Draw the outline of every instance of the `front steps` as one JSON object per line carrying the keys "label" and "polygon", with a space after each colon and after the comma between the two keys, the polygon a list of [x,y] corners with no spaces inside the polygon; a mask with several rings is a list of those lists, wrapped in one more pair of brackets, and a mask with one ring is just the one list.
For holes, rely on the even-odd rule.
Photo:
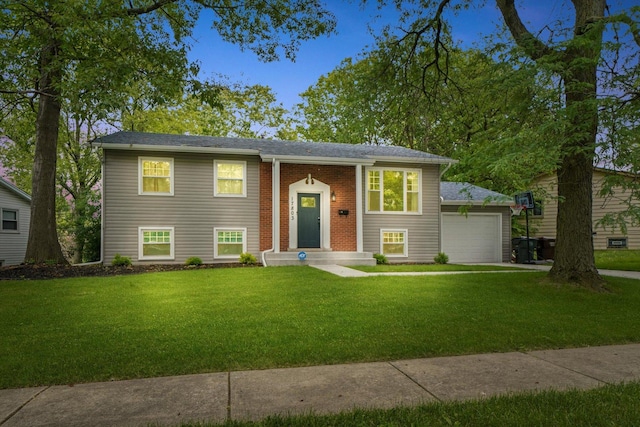
{"label": "front steps", "polygon": [[[376,260],[373,258],[373,254],[369,252],[361,252],[321,251],[310,249],[294,249],[289,251],[277,253],[269,252],[265,254],[266,266],[273,266],[311,265],[329,265],[334,264],[343,266],[366,265],[372,266],[376,264]],[[302,251],[306,253],[306,259],[302,262],[297,255]]]}

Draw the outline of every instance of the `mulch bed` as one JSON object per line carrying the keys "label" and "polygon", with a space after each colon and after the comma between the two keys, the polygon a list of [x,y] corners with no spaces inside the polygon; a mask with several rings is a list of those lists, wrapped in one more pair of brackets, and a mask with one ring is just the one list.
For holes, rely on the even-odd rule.
{"label": "mulch bed", "polygon": [[164,264],[121,266],[115,266],[98,264],[84,265],[59,265],[37,264],[23,264],[14,266],[0,267],[0,280],[33,280],[63,278],[78,277],[89,277],[108,276],[170,271],[219,268],[248,267],[239,263],[226,263],[224,264],[206,264],[199,266],[188,266],[180,264]]}

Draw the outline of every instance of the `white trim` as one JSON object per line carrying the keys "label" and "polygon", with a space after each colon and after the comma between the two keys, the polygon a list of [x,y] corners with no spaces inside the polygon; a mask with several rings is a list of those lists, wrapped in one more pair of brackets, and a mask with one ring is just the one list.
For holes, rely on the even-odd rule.
{"label": "white trim", "polygon": [[259,155],[261,151],[254,149],[226,148],[212,147],[204,147],[177,145],[156,145],[142,144],[96,143],[91,143],[92,146],[96,146],[105,150],[113,149],[114,150],[139,151],[166,152],[174,153],[178,152],[193,153],[235,154],[246,155]]}
{"label": "white trim", "polygon": [[242,232],[242,253],[247,252],[247,228],[243,227],[214,227],[213,237],[214,245],[214,259],[238,259],[241,254],[235,255],[218,255],[218,241],[217,237],[218,232]]}
{"label": "white trim", "polygon": [[356,177],[355,175],[356,190],[356,249],[359,253],[364,251],[363,234],[363,195],[362,172],[362,165],[356,165]]}
{"label": "white trim", "polygon": [[[138,227],[138,260],[175,260],[175,254],[174,250],[175,244],[175,232],[174,227],[162,227],[145,226],[141,227]],[[143,253],[144,242],[143,233],[146,231],[170,231],[170,255],[166,256],[144,256]]]}
{"label": "white trim", "polygon": [[[16,208],[0,208],[0,230],[4,233],[20,234],[21,225],[20,222],[20,210]],[[4,224],[4,212],[6,211],[15,212],[16,216],[15,222],[16,224],[16,229],[4,229],[3,222]]]}
{"label": "white trim", "polygon": [[[380,253],[388,257],[395,258],[408,257],[408,229],[380,229]],[[384,233],[404,233],[404,249],[402,255],[398,254],[388,254],[384,253],[384,238],[383,240]]]}
{"label": "white trim", "polygon": [[[365,169],[365,180],[364,184],[365,192],[365,213],[377,215],[379,214],[390,215],[422,215],[422,194],[423,190],[422,173],[422,169],[410,168],[386,167],[369,167]],[[386,171],[398,171],[403,173],[403,211],[387,211],[383,210],[384,204],[384,193],[383,172]],[[369,210],[369,171],[376,171],[380,172],[380,211],[373,211]],[[418,174],[417,182],[418,180],[418,211],[407,211],[407,174],[412,172]]]}
{"label": "white trim", "polygon": [[[247,161],[226,160],[214,159],[214,197],[247,197]],[[217,175],[218,171],[217,166],[220,164],[239,164],[243,166],[242,190],[242,194],[234,194],[218,193],[218,177]]]}
{"label": "white trim", "polygon": [[272,172],[273,174],[272,179],[273,183],[272,200],[273,215],[272,220],[272,226],[273,228],[272,232],[273,240],[272,245],[275,253],[280,253],[280,237],[281,233],[280,214],[280,161],[275,160]]}
{"label": "white trim", "polygon": [[362,165],[371,166],[376,162],[370,159],[354,158],[332,157],[301,156],[288,155],[265,154],[261,156],[262,161],[272,161],[273,159],[277,159],[282,163],[297,164],[320,165]]}
{"label": "white trim", "polygon": [[321,206],[320,213],[320,249],[330,250],[330,210],[331,206],[330,195],[330,186],[314,178],[313,179],[313,184],[306,182],[307,178],[289,185],[288,215],[289,219],[289,248],[294,249],[298,249],[298,214],[297,216],[298,208],[297,203],[298,193],[319,194]]}
{"label": "white trim", "polygon": [[[174,158],[168,158],[156,157],[138,156],[138,195],[151,196],[173,196],[174,194],[175,179],[174,168]],[[170,166],[170,174],[169,178],[170,184],[170,192],[145,192],[143,189],[143,161],[157,161],[168,162]]]}

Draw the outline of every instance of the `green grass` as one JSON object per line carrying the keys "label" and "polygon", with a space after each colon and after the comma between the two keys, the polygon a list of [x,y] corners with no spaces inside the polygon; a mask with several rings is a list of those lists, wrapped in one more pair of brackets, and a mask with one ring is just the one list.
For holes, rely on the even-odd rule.
{"label": "green grass", "polygon": [[633,271],[640,271],[640,250],[631,250],[618,249],[614,250],[601,250],[595,251],[596,268],[603,269]]}
{"label": "green grass", "polygon": [[397,359],[492,352],[640,342],[640,285],[632,279],[609,278],[610,294],[597,294],[569,287],[558,287],[541,283],[545,273],[523,272],[469,275],[342,278],[308,267],[212,269],[100,278],[39,281],[0,281],[0,388],[72,383],[193,373]]}
{"label": "green grass", "polygon": [[533,394],[529,393],[498,397],[474,401],[426,404],[414,407],[400,407],[387,410],[376,409],[372,410],[360,409],[333,415],[272,416],[260,421],[253,422],[229,421],[221,424],[205,423],[184,423],[181,427],[209,427],[220,425],[227,427],[273,427],[288,426],[293,427],[322,426],[343,427],[360,426],[489,426],[538,426],[561,427],[586,426],[637,426],[640,420],[640,383],[610,385],[587,391],[570,391],[566,392],[548,391]]}
{"label": "green grass", "polygon": [[354,266],[349,268],[351,268],[366,272],[375,272],[379,273],[392,272],[442,272],[465,271],[494,271],[517,270],[521,270],[523,269],[516,266],[504,266],[482,265],[468,265],[446,264],[384,264],[386,265],[364,266]]}

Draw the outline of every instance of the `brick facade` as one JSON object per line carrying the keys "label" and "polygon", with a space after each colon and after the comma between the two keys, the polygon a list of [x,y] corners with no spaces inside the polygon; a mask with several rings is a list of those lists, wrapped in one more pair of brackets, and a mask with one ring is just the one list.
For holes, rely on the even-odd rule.
{"label": "brick facade", "polygon": [[[282,163],[280,167],[280,251],[286,251],[289,246],[289,188],[291,184],[306,178],[310,173],[312,178],[330,186],[332,192],[336,193],[336,202],[330,202],[331,247],[333,251],[357,251],[356,226],[356,199],[355,166],[313,165],[289,164]],[[271,183],[272,167],[270,163],[262,163],[260,170],[260,215],[260,250],[265,250],[272,247],[272,198]],[[349,210],[349,215],[339,215],[338,210]]]}

